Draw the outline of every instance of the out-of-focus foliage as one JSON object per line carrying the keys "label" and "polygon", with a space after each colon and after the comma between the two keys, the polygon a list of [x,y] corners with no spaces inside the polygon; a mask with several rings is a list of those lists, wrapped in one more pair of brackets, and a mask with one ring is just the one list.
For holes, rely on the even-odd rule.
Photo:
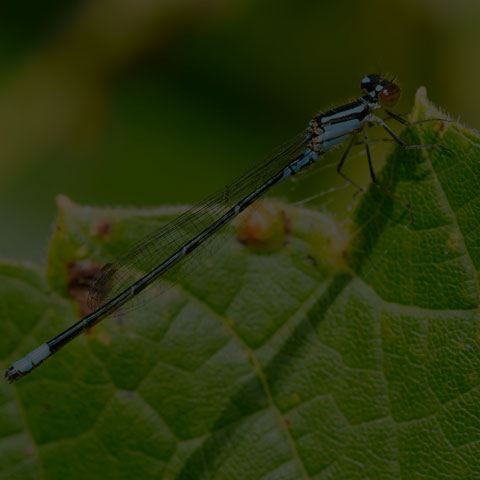
{"label": "out-of-focus foliage", "polygon": [[[480,3],[475,1],[409,0],[400,2],[339,0],[335,1],[211,0],[201,1],[76,0],[68,2],[6,2],[0,10],[0,218],[1,224],[0,257],[42,258],[55,208],[53,198],[61,192],[82,203],[144,205],[193,202],[222,186],[240,171],[303,128],[313,113],[358,95],[358,81],[365,73],[382,70],[397,76],[405,93],[397,111],[408,111],[417,86],[426,84],[433,99],[474,126],[479,124],[480,77],[477,47],[480,42]],[[332,178],[319,176],[297,188],[305,198],[328,185]],[[366,181],[364,160],[349,167],[352,174]],[[343,203],[336,210],[343,213]]]}

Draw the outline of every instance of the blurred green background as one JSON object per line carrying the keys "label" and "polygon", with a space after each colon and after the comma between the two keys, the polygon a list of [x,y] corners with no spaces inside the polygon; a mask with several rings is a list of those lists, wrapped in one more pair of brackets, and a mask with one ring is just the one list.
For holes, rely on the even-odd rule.
{"label": "blurred green background", "polygon": [[[473,128],[480,125],[480,64],[477,57],[480,44],[480,2],[476,0],[403,0],[395,3],[376,0],[295,1],[277,0],[69,0],[49,2],[4,2],[0,8],[0,232],[0,257],[43,262],[55,214],[55,195],[62,193],[83,204],[152,206],[192,203],[222,187],[243,170],[302,129],[314,113],[359,96],[358,82],[367,72],[388,72],[397,77],[404,93],[396,112],[409,112],[417,87],[426,85],[430,99]],[[287,186],[282,193],[305,197],[327,188],[331,177],[318,173],[298,187]],[[348,173],[367,181],[365,162],[354,162]]]}

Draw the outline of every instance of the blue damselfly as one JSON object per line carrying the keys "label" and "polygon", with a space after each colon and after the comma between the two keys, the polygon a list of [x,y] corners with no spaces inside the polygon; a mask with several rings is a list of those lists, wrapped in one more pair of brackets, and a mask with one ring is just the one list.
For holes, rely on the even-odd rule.
{"label": "blue damselfly", "polygon": [[[115,263],[106,265],[91,290],[90,301],[93,311],[66,330],[44,343],[8,368],[5,375],[11,383],[26,375],[81,333],[90,328],[134,298],[147,287],[186,258],[191,258],[199,246],[210,241],[219,230],[276,184],[316,162],[322,154],[348,140],[348,145],[337,167],[337,172],[352,184],[356,186],[341,170],[353,145],[357,144],[361,134],[366,149],[371,179],[373,183],[397,201],[401,202],[412,216],[410,205],[377,182],[373,168],[366,126],[381,126],[390,135],[390,139],[409,149],[429,147],[444,147],[440,144],[409,145],[396,135],[383,119],[376,115],[376,111],[383,110],[388,118],[407,126],[414,125],[388,109],[397,103],[401,92],[399,86],[375,73],[364,77],[359,85],[365,94],[354,101],[318,115],[310,122],[306,130],[273,157],[249,170],[221,191],[201,202],[141,241]],[[144,272],[138,279],[132,274],[132,270]]]}

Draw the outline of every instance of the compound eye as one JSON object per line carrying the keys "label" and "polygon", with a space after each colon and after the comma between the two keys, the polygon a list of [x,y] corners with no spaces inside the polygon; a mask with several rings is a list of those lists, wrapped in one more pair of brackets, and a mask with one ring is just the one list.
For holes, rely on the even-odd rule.
{"label": "compound eye", "polygon": [[400,87],[393,83],[389,83],[379,92],[378,97],[379,101],[383,106],[390,107],[394,106],[396,104],[400,97],[401,92]]}
{"label": "compound eye", "polygon": [[369,76],[367,76],[363,78],[360,83],[360,88],[363,90],[368,90],[370,86],[371,82]]}
{"label": "compound eye", "polygon": [[366,92],[367,93],[371,91],[375,88],[375,84],[379,82],[379,76],[376,74],[368,74],[370,75],[366,75],[361,81],[360,84],[360,88]]}

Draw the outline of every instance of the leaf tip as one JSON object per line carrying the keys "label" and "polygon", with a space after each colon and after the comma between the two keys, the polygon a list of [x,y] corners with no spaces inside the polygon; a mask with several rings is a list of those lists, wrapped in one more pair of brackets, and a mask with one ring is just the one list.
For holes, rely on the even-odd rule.
{"label": "leaf tip", "polygon": [[415,103],[423,102],[428,102],[427,93],[427,91],[425,86],[420,86],[417,91],[415,97]]}
{"label": "leaf tip", "polygon": [[448,119],[449,117],[430,101],[427,95],[427,90],[425,86],[420,86],[415,95],[414,105],[411,116],[411,121],[417,121],[435,117],[439,117],[443,118]]}
{"label": "leaf tip", "polygon": [[60,194],[58,194],[55,198],[56,203],[58,208],[61,209],[66,209],[72,206],[74,204],[73,203],[70,198],[69,199],[66,195]]}
{"label": "leaf tip", "polygon": [[427,91],[425,86],[420,86],[415,95],[414,106],[412,112],[412,121],[423,120],[427,118],[428,113],[431,108],[431,105],[428,99],[427,95]]}

